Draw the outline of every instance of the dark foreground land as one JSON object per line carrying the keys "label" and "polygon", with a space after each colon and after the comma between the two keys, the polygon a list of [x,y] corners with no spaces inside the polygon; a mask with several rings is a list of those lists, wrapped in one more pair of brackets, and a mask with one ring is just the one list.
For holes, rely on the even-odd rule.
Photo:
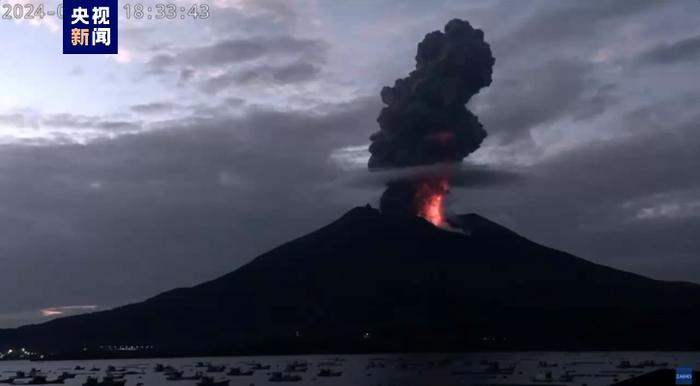
{"label": "dark foreground land", "polygon": [[[677,385],[675,377],[676,377],[676,373],[674,369],[660,369],[647,374],[642,375],[638,377],[613,384],[615,386],[673,386]],[[692,385],[700,385],[700,372],[694,371]]]}
{"label": "dark foreground land", "polygon": [[420,218],[389,215],[368,207],[357,207],[325,227],[271,250],[231,273],[201,285],[169,291],[148,300],[107,311],[58,319],[47,323],[0,331],[0,351],[23,346],[48,358],[110,356],[118,353],[108,347],[136,346],[149,348],[125,353],[130,356],[213,355],[330,352],[453,352],[483,350],[699,350],[700,342],[700,286],[692,283],[658,281],[596,264],[532,242],[499,225],[472,213],[453,219],[453,231],[441,229]]}

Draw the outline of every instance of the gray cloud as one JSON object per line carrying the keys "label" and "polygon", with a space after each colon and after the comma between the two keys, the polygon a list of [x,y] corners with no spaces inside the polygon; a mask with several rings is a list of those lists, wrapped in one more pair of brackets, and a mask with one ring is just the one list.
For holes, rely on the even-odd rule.
{"label": "gray cloud", "polygon": [[311,63],[303,62],[297,62],[284,65],[276,66],[270,66],[270,65],[248,70],[240,74],[239,80],[243,82],[258,81],[262,80],[282,84],[301,82],[311,80],[320,72],[320,68]]}
{"label": "gray cloud", "polygon": [[228,39],[209,45],[187,49],[174,54],[162,54],[156,56],[148,63],[152,70],[157,73],[162,71],[166,68],[176,65],[185,66],[219,66],[248,61],[261,58],[288,57],[296,57],[319,61],[323,60],[328,45],[322,41],[314,39],[298,38],[289,36],[264,37],[256,36],[243,39]]}
{"label": "gray cloud", "polygon": [[697,116],[683,121],[669,121],[655,130],[636,132],[632,135],[603,143],[597,142],[582,146],[529,168],[529,178],[506,189],[489,188],[485,192],[464,190],[453,194],[454,208],[467,208],[501,221],[522,234],[547,245],[563,249],[593,261],[664,279],[700,281],[700,267],[694,259],[700,243],[694,235],[700,228],[700,212],[695,209],[696,201],[692,193],[700,191],[700,183],[693,168],[687,166],[700,164],[700,154],[696,150],[700,145]]}
{"label": "gray cloud", "polygon": [[109,131],[137,130],[142,128],[142,122],[138,121],[133,121],[117,120],[107,117],[102,117],[64,113],[41,115],[34,113],[14,113],[0,115],[0,124],[3,124],[19,128],[34,128],[38,127],[80,129],[97,129]]}
{"label": "gray cloud", "polygon": [[0,313],[10,313],[65,304],[96,304],[102,308],[138,300],[173,287],[195,284],[232,270],[270,247],[319,226],[353,206],[368,201],[327,185],[337,174],[336,167],[326,160],[331,149],[363,138],[378,109],[373,100],[362,99],[348,104],[332,106],[312,113],[273,111],[257,108],[241,119],[222,115],[205,117],[197,116],[162,124],[166,129],[97,142],[85,146],[71,145],[36,148],[5,146],[0,154],[0,183],[7,187],[0,192],[0,231],[5,236],[0,244],[0,254],[7,260],[0,274]]}
{"label": "gray cloud", "polygon": [[19,113],[9,113],[5,114],[0,114],[0,124],[17,127],[30,127],[35,125],[25,114]]}
{"label": "gray cloud", "polygon": [[539,125],[548,124],[565,117],[576,119],[588,119],[600,114],[613,105],[616,100],[614,96],[615,86],[610,84],[600,84],[593,75],[594,68],[591,63],[575,60],[552,60],[540,66],[523,68],[500,76],[496,75],[493,85],[481,95],[476,96],[475,109],[488,132],[498,137],[501,141],[508,142],[529,134],[530,130]]}
{"label": "gray cloud", "polygon": [[[313,80],[321,70],[320,66],[325,62],[328,46],[324,41],[290,36],[254,36],[242,39],[229,39],[216,42],[210,45],[187,49],[171,54],[159,54],[152,58],[147,65],[149,74],[163,75],[171,72],[176,73],[180,84],[194,83],[200,89],[208,93],[215,94],[232,86],[254,82],[268,84],[289,84]],[[205,68],[215,68],[218,73],[212,76]]]}
{"label": "gray cloud", "polygon": [[305,62],[295,62],[281,65],[272,65],[264,64],[257,66],[238,72],[231,72],[211,78],[202,83],[201,87],[205,92],[215,93],[236,84],[244,84],[255,83],[265,85],[280,85],[306,82],[315,79],[321,70],[318,66]]}
{"label": "gray cloud", "polygon": [[670,43],[660,44],[650,48],[636,58],[636,64],[650,64],[663,65],[684,62],[694,62],[700,59],[700,36],[693,36]]}
{"label": "gray cloud", "polygon": [[340,179],[344,184],[361,187],[370,187],[377,190],[384,189],[389,182],[404,180],[412,178],[423,178],[438,175],[445,175],[450,177],[450,187],[458,188],[504,187],[526,181],[528,176],[516,168],[497,168],[486,165],[472,164],[435,164],[428,166],[423,166],[400,168],[375,169],[368,173],[366,170],[355,170]]}
{"label": "gray cloud", "polygon": [[175,104],[170,102],[151,102],[153,103],[140,104],[134,105],[129,108],[136,113],[145,114],[150,114],[165,113],[170,112],[179,106]]}
{"label": "gray cloud", "polygon": [[[606,43],[615,28],[619,26],[621,20],[668,5],[655,0],[643,0],[631,2],[623,2],[612,0],[603,0],[599,1],[584,1],[540,2],[534,12],[530,9],[530,17],[526,17],[522,22],[514,27],[511,33],[494,42],[495,57],[507,60],[517,55],[535,52],[542,53],[546,50],[561,50],[569,53],[588,49]],[[532,58],[533,62],[540,58]],[[540,57],[547,57],[546,53]]]}

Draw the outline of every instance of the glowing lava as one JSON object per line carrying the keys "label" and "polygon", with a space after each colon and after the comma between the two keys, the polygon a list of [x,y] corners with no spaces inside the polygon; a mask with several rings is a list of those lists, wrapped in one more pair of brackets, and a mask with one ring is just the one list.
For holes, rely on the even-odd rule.
{"label": "glowing lava", "polygon": [[447,176],[443,175],[430,175],[396,180],[388,183],[386,188],[380,200],[380,208],[383,212],[396,214],[422,217],[429,221],[436,226],[442,226],[446,225],[446,221],[443,208],[445,197],[449,192],[449,180]]}
{"label": "glowing lava", "polygon": [[426,219],[437,226],[441,226],[445,224],[445,219],[443,206],[445,196],[449,191],[449,185],[447,179],[443,178],[434,178],[422,180],[417,182],[419,185],[416,191],[415,200],[414,204],[418,215]]}

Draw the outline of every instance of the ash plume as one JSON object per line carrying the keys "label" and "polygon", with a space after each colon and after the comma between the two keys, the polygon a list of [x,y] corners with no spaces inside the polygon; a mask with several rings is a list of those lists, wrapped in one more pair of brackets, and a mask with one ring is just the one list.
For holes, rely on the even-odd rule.
{"label": "ash plume", "polygon": [[453,19],[444,27],[444,32],[434,31],[426,35],[423,41],[419,43],[416,58],[416,68],[407,77],[396,80],[393,87],[385,86],[381,92],[382,101],[388,106],[383,108],[377,120],[381,130],[371,136],[369,168],[404,167],[446,162],[458,162],[477,149],[487,135],[477,117],[464,106],[481,89],[491,84],[493,67],[495,60],[481,30],[473,28],[467,21]]}
{"label": "ash plume", "polygon": [[[385,86],[380,93],[385,106],[377,119],[381,129],[371,136],[369,168],[374,169],[421,166],[439,163],[458,163],[479,147],[487,134],[477,117],[465,107],[473,95],[492,83],[492,71],[495,60],[481,30],[473,28],[466,20],[453,19],[446,24],[443,32],[437,30],[427,34],[418,45],[415,69],[407,77],[396,80],[393,87]],[[449,193],[449,175],[440,174],[389,182],[379,204],[383,211],[422,216],[437,225],[444,223],[442,208],[444,196]]]}

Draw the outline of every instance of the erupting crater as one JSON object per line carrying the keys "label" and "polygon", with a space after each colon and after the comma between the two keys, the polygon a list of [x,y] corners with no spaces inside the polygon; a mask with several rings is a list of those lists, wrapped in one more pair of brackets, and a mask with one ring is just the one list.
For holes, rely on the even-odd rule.
{"label": "erupting crater", "polygon": [[443,205],[445,197],[449,191],[449,186],[447,178],[436,178],[423,180],[418,182],[418,186],[415,197],[415,206],[417,210],[416,214],[424,218],[437,226],[441,226],[446,224]]}
{"label": "erupting crater", "polygon": [[424,218],[437,226],[443,226],[447,224],[443,208],[446,195],[449,193],[449,180],[447,176],[422,176],[397,180],[388,184],[380,202],[381,211],[398,214],[419,216]]}

